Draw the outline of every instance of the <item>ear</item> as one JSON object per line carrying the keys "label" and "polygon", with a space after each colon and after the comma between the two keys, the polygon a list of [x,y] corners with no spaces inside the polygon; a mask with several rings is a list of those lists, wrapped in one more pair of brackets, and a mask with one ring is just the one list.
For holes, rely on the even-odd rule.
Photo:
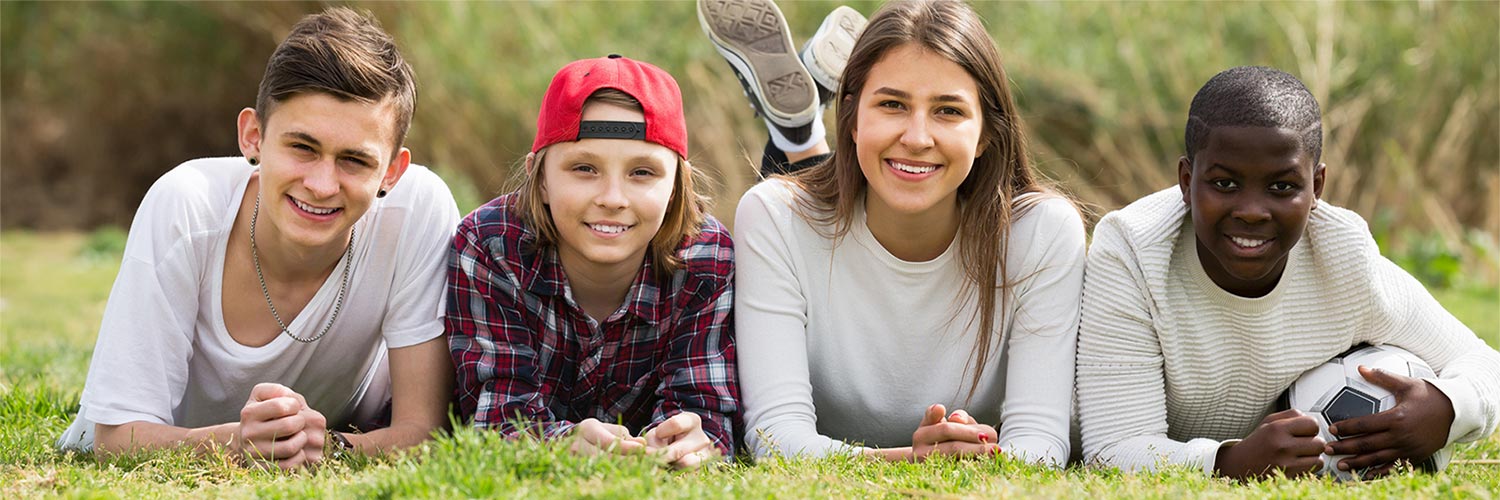
{"label": "ear", "polygon": [[1183,202],[1191,208],[1190,194],[1190,190],[1192,179],[1192,164],[1190,159],[1186,155],[1179,157],[1178,170],[1179,187],[1182,195]]}
{"label": "ear", "polygon": [[541,166],[536,164],[536,153],[532,152],[527,154],[524,161],[524,167],[527,177],[533,177],[533,182],[538,182],[541,195],[541,202],[545,205],[550,203],[550,202],[544,177],[536,177],[541,174],[538,170]]}
{"label": "ear", "polygon": [[260,149],[263,133],[258,115],[254,109],[248,107],[241,110],[237,119],[237,140],[241,155],[247,158],[256,158],[260,156]]}
{"label": "ear", "polygon": [[390,191],[396,184],[410,165],[411,153],[408,148],[403,147],[396,154],[389,165],[382,180],[380,189]]}
{"label": "ear", "polygon": [[1315,171],[1313,175],[1313,185],[1315,197],[1312,207],[1316,208],[1322,194],[1325,183],[1326,164],[1320,163],[1315,167]]}

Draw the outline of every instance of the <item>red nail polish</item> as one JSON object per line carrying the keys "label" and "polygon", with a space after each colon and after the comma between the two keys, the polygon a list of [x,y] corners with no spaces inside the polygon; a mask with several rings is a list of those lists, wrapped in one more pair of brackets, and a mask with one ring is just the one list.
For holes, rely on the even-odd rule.
{"label": "red nail polish", "polygon": [[981,431],[978,435],[979,440],[982,444],[986,444],[988,443],[988,439],[986,435],[982,432]]}

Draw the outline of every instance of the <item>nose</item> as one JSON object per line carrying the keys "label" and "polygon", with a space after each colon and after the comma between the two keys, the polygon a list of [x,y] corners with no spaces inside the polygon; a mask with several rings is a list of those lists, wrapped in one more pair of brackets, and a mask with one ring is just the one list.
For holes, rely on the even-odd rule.
{"label": "nose", "polygon": [[1236,205],[1233,212],[1233,217],[1247,224],[1257,224],[1271,220],[1271,214],[1267,206],[1266,200],[1256,196],[1245,196]]}
{"label": "nose", "polygon": [[339,185],[337,177],[337,167],[332,160],[318,162],[310,167],[305,173],[303,180],[304,186],[310,194],[318,198],[328,198],[337,194]]}
{"label": "nose", "polygon": [[909,149],[915,151],[919,151],[924,150],[933,146],[933,139],[928,129],[928,123],[926,118],[923,114],[917,113],[912,113],[909,118],[905,130],[901,136],[900,142]]}
{"label": "nose", "polygon": [[623,179],[608,178],[603,181],[599,191],[594,200],[595,204],[600,207],[611,210],[618,210],[626,208],[629,204],[628,197],[624,194]]}

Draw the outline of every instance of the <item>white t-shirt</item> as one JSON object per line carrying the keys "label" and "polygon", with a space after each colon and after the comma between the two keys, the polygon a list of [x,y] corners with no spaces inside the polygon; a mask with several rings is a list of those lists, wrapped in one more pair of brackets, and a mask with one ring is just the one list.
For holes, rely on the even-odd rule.
{"label": "white t-shirt", "polygon": [[336,321],[323,339],[306,344],[280,335],[262,347],[247,347],[231,338],[223,323],[221,291],[227,241],[254,167],[237,157],[190,160],[157,179],[134,216],[119,273],[106,307],[77,418],[56,444],[62,449],[91,450],[95,423],[113,425],[142,421],[191,428],[236,421],[254,385],[264,382],[282,383],[305,397],[310,407],[324,414],[331,427],[373,421],[390,397],[386,350],[419,344],[443,334],[443,290],[448,249],[459,215],[453,198],[443,181],[425,167],[412,165],[387,197],[375,199],[368,212],[355,225],[356,236],[351,256],[341,260],[305,308],[286,326],[303,338],[317,335],[332,314],[345,266],[352,265],[346,298]]}
{"label": "white t-shirt", "polygon": [[1213,284],[1199,261],[1191,219],[1178,187],[1174,186],[1141,199],[1104,217],[1095,228],[1088,264],[1078,356],[1078,401],[1086,461],[1130,470],[1153,469],[1163,465],[1184,465],[1212,474],[1219,447],[1249,435],[1269,413],[1277,397],[1302,373],[1361,343],[1402,346],[1428,363],[1439,375],[1429,381],[1451,399],[1455,415],[1448,442],[1477,440],[1494,432],[1500,416],[1500,356],[1450,314],[1415,279],[1381,255],[1361,216],[1323,201],[1311,213],[1301,240],[1292,248],[1283,275],[1271,293],[1257,298],[1238,297]]}
{"label": "white t-shirt", "polygon": [[756,455],[814,456],[857,451],[859,446],[907,447],[925,409],[933,402],[968,411],[981,422],[999,427],[998,442],[1007,453],[1032,461],[1062,465],[1068,460],[1073,372],[1085,252],[1084,228],[1078,212],[1062,199],[1044,200],[1013,222],[1006,273],[1016,285],[1013,297],[995,311],[998,335],[974,398],[967,400],[973,354],[976,300],[957,296],[965,279],[957,238],[941,256],[926,262],[904,262],[888,252],[871,234],[860,202],[848,234],[837,244],[796,212],[795,186],[774,178],[750,189],[741,200],[736,217],[736,332],[747,444]]}

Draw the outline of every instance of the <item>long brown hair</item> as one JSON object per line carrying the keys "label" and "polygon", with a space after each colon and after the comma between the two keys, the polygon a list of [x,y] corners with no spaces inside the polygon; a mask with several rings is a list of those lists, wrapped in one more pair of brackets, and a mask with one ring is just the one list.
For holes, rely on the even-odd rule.
{"label": "long brown hair", "polygon": [[852,49],[837,97],[835,154],[826,162],[787,177],[807,194],[798,198],[799,213],[811,222],[833,229],[829,236],[838,239],[847,234],[860,196],[868,186],[858,163],[852,130],[856,130],[859,98],[872,67],[891,49],[912,43],[958,64],[974,79],[979,92],[983,125],[980,140],[984,153],[975,159],[971,172],[958,188],[960,255],[966,278],[959,297],[975,296],[978,301],[976,316],[975,353],[965,371],[972,374],[968,394],[973,397],[994,347],[996,309],[1003,309],[1014,283],[1007,279],[1005,258],[1011,221],[1038,203],[1044,196],[1021,196],[1029,193],[1056,194],[1033,174],[1018,113],[996,47],[976,13],[966,4],[956,1],[888,2],[872,18]]}
{"label": "long brown hair", "polygon": [[[666,279],[685,264],[678,252],[681,245],[698,237],[710,206],[709,198],[699,193],[697,186],[708,181],[685,159],[678,156],[677,173],[673,182],[672,192],[661,227],[651,241],[647,253],[658,279]],[[559,240],[559,235],[549,210],[542,201],[544,156],[550,147],[537,151],[532,160],[531,172],[518,168],[515,207],[520,218],[535,234],[537,248],[556,245]],[[639,100],[624,92],[610,88],[603,88],[588,97],[584,105],[600,103],[638,111],[643,109]]]}

